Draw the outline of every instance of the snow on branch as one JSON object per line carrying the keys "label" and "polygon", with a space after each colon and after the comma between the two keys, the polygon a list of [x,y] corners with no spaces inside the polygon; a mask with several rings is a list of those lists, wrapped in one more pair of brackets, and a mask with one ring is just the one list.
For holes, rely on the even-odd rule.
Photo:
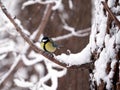
{"label": "snow on branch", "polygon": [[[89,43],[80,53],[67,55],[65,54],[59,55],[55,57],[62,62],[66,63],[66,65],[67,63],[69,67],[75,65],[80,65],[87,63],[93,63],[90,61],[91,57],[90,46]],[[86,64],[86,65],[87,65],[88,64]],[[92,65],[91,64],[91,66],[92,66]]]}
{"label": "snow on branch", "polygon": [[36,4],[36,3],[45,5],[48,4],[54,4],[54,7],[53,5],[52,10],[56,10],[61,8],[62,0],[47,0],[43,1],[39,0],[30,0],[28,1],[27,1],[23,4],[22,9],[23,9],[28,6],[31,5]]}
{"label": "snow on branch", "polygon": [[[85,29],[79,30],[75,32],[74,33],[76,34],[71,33],[60,36],[53,38],[51,38],[55,41],[63,40],[69,38],[73,36],[82,37],[88,36],[90,34],[91,28],[87,28]],[[69,28],[65,28],[68,29],[72,29],[73,30],[75,28],[71,27]],[[68,25],[67,27],[69,27]]]}
{"label": "snow on branch", "polygon": [[21,63],[20,60],[21,60],[20,57],[21,59],[20,55],[18,55],[15,60],[15,61],[8,72],[1,78],[0,82],[0,86],[2,86],[2,84],[6,82],[6,80],[10,77],[8,77],[10,74],[11,76],[14,71],[15,68],[16,70],[19,65],[17,65]]}
{"label": "snow on branch", "polygon": [[102,1],[102,5],[103,3],[105,10],[106,8],[106,12],[107,10],[109,14],[113,19],[118,26],[120,30],[120,23],[118,19],[117,19],[109,8],[107,4],[106,3]]}
{"label": "snow on branch", "polygon": [[0,2],[0,6],[5,15],[8,17],[11,22],[16,28],[16,29],[24,39],[32,48],[34,51],[42,55],[51,61],[61,66],[68,68],[79,68],[82,66],[80,65],[76,65],[71,67],[67,67],[68,65],[64,63],[60,62],[58,61],[60,60],[57,60],[53,57],[51,57],[47,55],[35,45],[34,44],[27,36],[28,35],[25,35],[22,31],[22,30],[17,23],[16,21],[15,23],[15,21],[8,12],[4,5],[3,6],[2,2]]}
{"label": "snow on branch", "polygon": [[90,28],[85,29],[81,30],[79,30],[78,34],[76,31],[75,33],[75,28],[73,27],[67,26],[69,25],[64,25],[63,28],[68,31],[71,32],[71,33],[73,36],[82,37],[88,36],[90,31]]}
{"label": "snow on branch", "polygon": [[73,1],[72,0],[68,0],[70,10],[71,9],[73,9]]}
{"label": "snow on branch", "polygon": [[59,14],[59,16],[63,24],[62,28],[63,26],[63,30],[64,29],[69,32],[71,33],[65,35],[54,38],[55,41],[65,39],[73,36],[80,37],[84,37],[89,35],[91,30],[91,28],[82,29],[80,30],[76,30],[75,28],[68,25],[65,19],[69,18],[68,17],[65,11],[64,14]]}
{"label": "snow on branch", "polygon": [[[57,78],[64,76],[66,74],[67,70],[68,69],[64,68],[60,71],[58,71],[52,68],[57,66],[55,64],[54,65],[49,62],[50,63],[46,62],[45,60],[45,63],[47,63],[47,66],[46,66],[48,70],[48,74],[44,77],[40,79],[38,83],[37,83],[35,87],[37,88],[34,90],[38,90],[40,88],[44,88],[46,90],[56,90],[58,86],[58,79]],[[52,84],[53,85],[49,86],[44,83],[46,82],[51,79],[52,83]],[[57,64],[58,68],[59,66]],[[61,68],[61,67],[60,66],[60,68]],[[54,74],[53,75],[53,73],[54,73]],[[33,88],[34,88],[34,87],[33,86]]]}

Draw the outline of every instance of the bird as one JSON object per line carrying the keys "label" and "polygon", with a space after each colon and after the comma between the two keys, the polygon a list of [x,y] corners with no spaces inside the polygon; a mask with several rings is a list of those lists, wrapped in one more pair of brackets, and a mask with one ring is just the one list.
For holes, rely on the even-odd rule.
{"label": "bird", "polygon": [[56,44],[58,43],[56,43],[50,38],[46,36],[45,36],[41,39],[40,43],[41,49],[45,51],[46,52],[50,53],[54,53],[56,50],[57,49],[60,47]]}

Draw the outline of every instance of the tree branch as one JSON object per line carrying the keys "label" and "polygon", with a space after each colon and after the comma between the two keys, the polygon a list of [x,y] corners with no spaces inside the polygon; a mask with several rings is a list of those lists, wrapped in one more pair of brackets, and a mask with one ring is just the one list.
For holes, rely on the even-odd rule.
{"label": "tree branch", "polygon": [[120,22],[119,21],[112,12],[108,6],[107,3],[102,1],[101,3],[102,3],[106,11],[108,11],[109,14],[115,22],[119,28],[120,30]]}
{"label": "tree branch", "polygon": [[25,35],[22,31],[22,30],[14,20],[8,12],[4,5],[3,5],[1,1],[0,2],[0,6],[1,8],[4,13],[15,27],[16,29],[20,34],[23,38],[30,46],[34,51],[42,55],[51,61],[63,67],[70,69],[77,69],[82,67],[87,68],[91,68],[91,65],[93,64],[89,63],[81,65],[74,65],[70,67],[67,67],[69,66],[65,64],[60,62],[53,57],[50,57],[50,56],[46,54],[36,46],[34,44],[27,36],[28,35]]}

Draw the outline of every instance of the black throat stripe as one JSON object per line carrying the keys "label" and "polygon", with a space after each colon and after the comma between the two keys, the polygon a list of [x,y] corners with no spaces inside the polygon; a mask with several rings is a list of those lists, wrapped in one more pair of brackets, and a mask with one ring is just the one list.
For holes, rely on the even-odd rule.
{"label": "black throat stripe", "polygon": [[48,52],[46,48],[47,47],[45,47],[48,42],[45,42],[43,46],[43,49]]}

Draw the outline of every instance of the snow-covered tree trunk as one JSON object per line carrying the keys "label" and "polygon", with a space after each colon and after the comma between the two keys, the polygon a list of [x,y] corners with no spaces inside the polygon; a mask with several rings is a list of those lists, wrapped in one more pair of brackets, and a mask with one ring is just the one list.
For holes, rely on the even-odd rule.
{"label": "snow-covered tree trunk", "polygon": [[90,39],[91,50],[93,55],[92,58],[93,61],[95,61],[94,64],[94,68],[93,72],[91,76],[91,78],[93,82],[93,86],[91,85],[92,90],[93,90],[93,87],[96,90],[116,90],[120,90],[120,88],[117,86],[120,81],[119,80],[120,75],[119,74],[119,69],[120,51],[120,28],[116,22],[111,16],[105,8],[105,7],[102,3],[102,1],[106,3],[111,11],[112,11],[113,15],[119,20],[120,20],[120,13],[119,15],[120,9],[120,0],[93,0],[94,6],[93,12],[92,29]]}

